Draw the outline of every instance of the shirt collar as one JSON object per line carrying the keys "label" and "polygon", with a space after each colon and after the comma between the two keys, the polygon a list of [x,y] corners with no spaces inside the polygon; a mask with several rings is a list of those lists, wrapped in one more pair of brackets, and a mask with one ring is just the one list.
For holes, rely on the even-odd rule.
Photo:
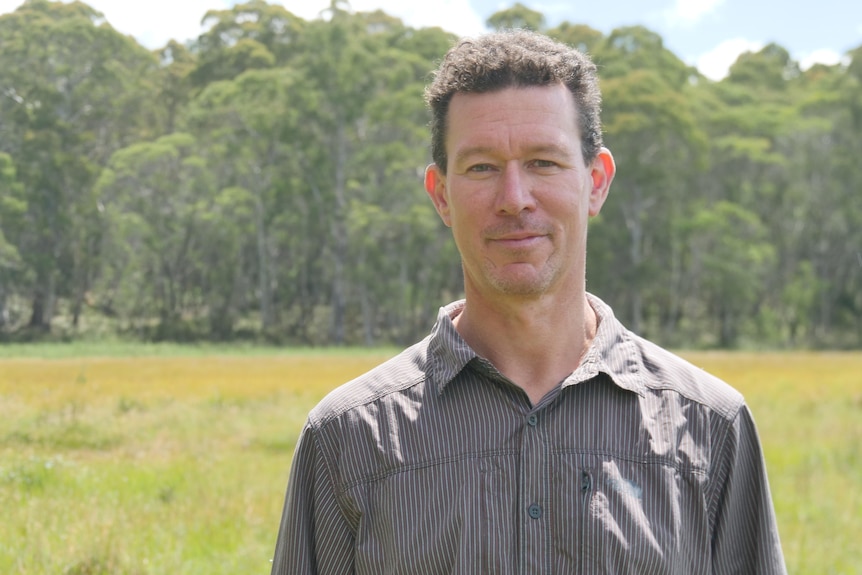
{"label": "shirt collar", "polygon": [[428,350],[428,377],[438,388],[438,392],[442,393],[447,384],[458,375],[465,366],[478,355],[463,339],[457,331],[453,322],[454,318],[458,316],[464,308],[465,300],[459,300],[440,308],[436,322],[431,332]]}
{"label": "shirt collar", "polygon": [[[629,331],[616,319],[611,308],[597,297],[587,293],[587,299],[597,315],[598,323],[597,333],[581,364],[563,383],[563,387],[589,380],[601,373],[607,374],[612,382],[623,389],[643,395],[645,388],[641,377],[642,367],[641,354]],[[437,319],[429,337],[428,354],[428,376],[441,393],[448,383],[458,375],[470,361],[479,356],[463,339],[455,328],[453,321],[464,308],[465,300],[460,300],[440,308]]]}
{"label": "shirt collar", "polygon": [[563,387],[591,379],[600,373],[606,374],[620,388],[643,395],[646,389],[642,379],[643,364],[641,352],[628,329],[615,317],[612,308],[594,295],[587,293],[587,299],[597,316],[598,324],[597,331],[592,343],[579,367],[563,382]]}

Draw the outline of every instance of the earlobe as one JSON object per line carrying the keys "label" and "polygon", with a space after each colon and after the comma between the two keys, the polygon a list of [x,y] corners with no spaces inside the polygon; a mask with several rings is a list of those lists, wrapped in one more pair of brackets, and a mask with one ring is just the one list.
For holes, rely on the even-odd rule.
{"label": "earlobe", "polygon": [[432,163],[426,168],[424,181],[426,193],[428,194],[438,214],[446,226],[450,226],[450,221],[448,199],[446,184],[446,178],[437,165]]}
{"label": "earlobe", "polygon": [[597,216],[607,197],[611,183],[615,174],[615,163],[612,154],[608,149],[603,147],[593,161],[591,170],[592,188],[590,196],[589,211],[589,216]]}

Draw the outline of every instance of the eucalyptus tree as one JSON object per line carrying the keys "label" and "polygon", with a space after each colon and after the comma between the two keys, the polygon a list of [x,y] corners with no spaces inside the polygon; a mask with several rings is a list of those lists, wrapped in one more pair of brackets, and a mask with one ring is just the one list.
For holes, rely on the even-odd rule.
{"label": "eucalyptus tree", "polygon": [[[261,329],[271,332],[278,320],[276,301],[280,274],[278,268],[301,266],[313,260],[315,248],[308,244],[319,240],[320,230],[313,227],[313,195],[302,181],[302,165],[300,159],[306,147],[315,145],[305,132],[303,111],[315,106],[317,96],[294,71],[286,68],[269,70],[250,70],[231,80],[212,83],[192,102],[187,115],[187,125],[198,137],[219,189],[232,191],[222,199],[232,199],[248,206],[239,211],[248,214],[241,222],[233,221],[228,215],[223,227],[237,231],[228,239],[234,247],[229,250],[218,250],[217,258],[207,262],[211,267],[232,266],[238,273],[241,268],[241,239],[244,235],[253,243],[245,249],[255,254],[254,265],[249,267],[257,278],[256,289]],[[236,273],[228,272],[227,277],[234,277]]]}
{"label": "eucalyptus tree", "polygon": [[315,201],[314,223],[323,226],[323,231],[315,236],[323,243],[318,263],[322,265],[315,280],[313,291],[319,294],[325,291],[327,307],[331,310],[330,341],[343,344],[347,337],[347,313],[349,289],[349,187],[355,158],[362,145],[360,139],[368,124],[367,106],[378,88],[374,67],[378,64],[369,28],[364,21],[334,2],[329,10],[328,19],[311,21],[305,26],[301,53],[291,62],[291,69],[303,79],[304,90],[317,96],[295,109],[302,115],[304,145],[297,152],[295,158],[301,168],[302,184]]}
{"label": "eucalyptus tree", "polygon": [[144,328],[153,318],[158,321],[154,336],[162,338],[174,338],[182,335],[184,317],[200,317],[207,310],[200,279],[204,265],[200,253],[208,239],[202,232],[218,198],[213,192],[212,174],[199,152],[197,141],[190,134],[174,133],[150,142],[137,143],[114,153],[107,168],[102,172],[95,189],[109,226],[105,238],[104,248],[109,267],[102,276],[103,307],[127,319],[136,320]]}
{"label": "eucalyptus tree", "polygon": [[[792,200],[785,202],[795,208],[796,213],[783,228],[793,248],[786,250],[796,257],[787,262],[784,284],[787,288],[784,315],[790,318],[810,345],[855,345],[862,341],[862,209],[858,197],[862,181],[858,159],[862,153],[862,48],[849,52],[850,61],[847,66],[820,66],[807,71],[796,82],[794,99],[799,118],[793,129],[783,133],[776,144],[788,158],[788,186]],[[790,306],[798,303],[803,303],[802,314],[796,314]]]}
{"label": "eucalyptus tree", "polygon": [[738,204],[728,201],[720,201],[714,203],[704,202],[681,227],[686,235],[693,286],[698,295],[698,302],[707,312],[706,321],[698,322],[700,335],[690,334],[690,342],[699,337],[705,344],[728,348],[738,345],[741,331],[746,327],[746,316],[750,315],[763,295],[763,287],[771,271],[776,254],[765,226],[756,214]]}
{"label": "eucalyptus tree", "polygon": [[0,332],[11,328],[13,322],[8,305],[10,297],[16,293],[17,287],[21,282],[23,271],[22,261],[17,247],[18,239],[24,230],[22,225],[23,217],[27,210],[26,200],[24,199],[22,186],[17,182],[15,167],[10,156],[0,152]]}
{"label": "eucalyptus tree", "polygon": [[533,10],[517,1],[514,5],[507,9],[500,10],[492,14],[486,21],[486,25],[493,30],[497,30],[518,28],[539,31],[545,29],[545,16],[540,12]]}
{"label": "eucalyptus tree", "polygon": [[[834,170],[835,146],[832,136],[835,118],[822,114],[830,89],[823,91],[813,88],[810,77],[801,74],[799,67],[779,45],[771,44],[759,51],[743,54],[731,68],[727,78],[717,83],[705,83],[696,90],[698,115],[711,137],[710,169],[703,176],[699,186],[711,200],[732,202],[754,215],[765,225],[767,242],[773,247],[775,257],[761,264],[764,268],[753,269],[752,274],[761,280],[759,284],[748,284],[749,289],[761,292],[739,318],[759,340],[799,342],[799,337],[810,337],[815,300],[826,284],[822,263],[816,262],[811,247],[823,243],[818,223],[824,210],[834,214],[834,208],[827,199],[833,195],[830,191],[837,183]],[[745,252],[736,255],[740,267],[745,265]],[[745,292],[740,299],[750,299]],[[829,74],[833,79],[841,74]]]}
{"label": "eucalyptus tree", "polygon": [[590,277],[604,295],[620,302],[617,306],[622,316],[637,331],[651,331],[654,337],[660,337],[659,331],[673,332],[680,318],[682,301],[685,295],[684,245],[675,230],[678,222],[687,218],[690,199],[697,191],[693,185],[697,172],[703,168],[706,148],[705,135],[696,122],[687,97],[692,70],[667,50],[656,34],[640,26],[615,30],[597,50],[602,59],[603,116],[607,143],[617,161],[618,169],[612,192],[591,234]]}
{"label": "eucalyptus tree", "polygon": [[208,30],[200,35],[193,45],[193,50],[199,60],[191,78],[198,87],[214,81],[231,79],[248,70],[257,69],[266,69],[285,66],[297,53],[303,33],[305,21],[278,4],[270,4],[262,0],[253,0],[243,3],[239,3],[228,9],[208,11],[201,22]]}
{"label": "eucalyptus tree", "polygon": [[[428,329],[444,292],[461,289],[458,280],[459,261],[449,239],[422,187],[423,168],[429,162],[427,116],[422,97],[427,72],[452,43],[452,36],[438,29],[419,31],[404,26],[400,21],[378,13],[354,15],[373,33],[367,38],[375,59],[368,73],[377,84],[366,105],[361,129],[355,133],[358,145],[350,164],[348,216],[350,302],[361,321],[363,342],[371,343],[381,338],[386,340],[413,341]],[[412,50],[417,44],[434,49]]]}
{"label": "eucalyptus tree", "polygon": [[21,235],[17,248],[24,266],[28,269],[32,327],[48,330],[60,295],[72,298],[76,320],[85,294],[97,272],[100,227],[97,206],[91,190],[95,179],[113,151],[136,139],[142,128],[141,113],[148,99],[147,80],[155,69],[155,58],[132,39],[113,30],[96,11],[79,2],[68,4],[43,0],[28,0],[14,12],[0,17],[0,115],[3,135],[0,150],[12,157],[27,201],[26,232]]}
{"label": "eucalyptus tree", "polygon": [[182,115],[197,91],[193,81],[193,74],[197,69],[198,63],[196,54],[175,40],[170,40],[167,44],[156,52],[159,59],[159,68],[154,81],[156,93],[156,99],[161,104],[152,111],[154,117],[152,124],[157,127],[157,132],[150,137],[153,138],[181,130]]}
{"label": "eucalyptus tree", "polygon": [[585,24],[575,24],[565,21],[557,26],[546,31],[548,35],[577,49],[583,53],[588,54],[597,64],[601,64],[601,49],[606,39],[603,33]]}

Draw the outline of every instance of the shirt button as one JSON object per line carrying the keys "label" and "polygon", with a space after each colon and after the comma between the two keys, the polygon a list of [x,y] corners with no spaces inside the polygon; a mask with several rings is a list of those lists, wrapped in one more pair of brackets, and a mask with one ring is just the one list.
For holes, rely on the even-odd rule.
{"label": "shirt button", "polygon": [[527,423],[532,427],[536,426],[538,422],[538,416],[535,414],[530,414],[527,419]]}
{"label": "shirt button", "polygon": [[528,509],[529,516],[533,519],[538,519],[542,516],[543,512],[542,507],[537,504],[532,504]]}

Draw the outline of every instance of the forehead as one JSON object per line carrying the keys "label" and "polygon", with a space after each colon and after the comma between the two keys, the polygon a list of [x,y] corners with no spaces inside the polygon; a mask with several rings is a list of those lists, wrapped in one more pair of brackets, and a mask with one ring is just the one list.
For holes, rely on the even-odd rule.
{"label": "forehead", "polygon": [[580,138],[576,104],[573,96],[563,84],[549,86],[511,87],[490,92],[478,93],[456,93],[450,103],[447,121],[446,148],[449,155],[461,153],[464,149],[489,148],[500,148],[514,153],[523,147],[548,146],[571,148],[571,153],[580,153]]}

